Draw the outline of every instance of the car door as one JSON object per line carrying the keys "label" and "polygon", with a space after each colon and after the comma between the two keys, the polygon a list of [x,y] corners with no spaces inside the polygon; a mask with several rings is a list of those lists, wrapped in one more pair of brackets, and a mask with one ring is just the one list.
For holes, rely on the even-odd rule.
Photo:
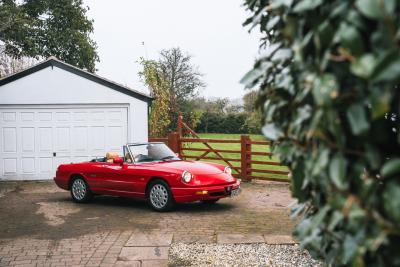
{"label": "car door", "polygon": [[103,193],[107,191],[112,189],[112,185],[108,175],[107,174],[109,171],[109,164],[111,163],[103,162],[96,162],[92,163],[89,163],[89,165],[86,171],[86,178],[89,185],[92,190],[96,192]]}
{"label": "car door", "polygon": [[117,163],[104,163],[102,168],[101,179],[106,187],[107,191],[116,193],[121,192],[129,193],[134,192],[134,176],[130,167],[131,164],[125,163],[121,164]]}

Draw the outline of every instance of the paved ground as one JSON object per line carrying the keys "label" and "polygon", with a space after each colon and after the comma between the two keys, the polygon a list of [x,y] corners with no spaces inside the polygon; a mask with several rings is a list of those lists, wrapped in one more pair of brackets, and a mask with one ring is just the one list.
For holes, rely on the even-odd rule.
{"label": "paved ground", "polygon": [[2,182],[0,186],[0,266],[16,265],[37,266],[69,266],[73,265],[106,266],[120,265],[127,266],[165,266],[168,258],[168,248],[171,243],[190,243],[194,242],[209,243],[250,243],[254,242],[279,243],[292,243],[290,236],[293,224],[289,217],[288,205],[292,202],[287,185],[274,183],[259,183],[243,184],[243,193],[237,199],[225,199],[214,205],[205,205],[198,203],[179,205],[174,211],[166,213],[158,213],[151,211],[145,202],[117,197],[97,197],[90,204],[77,204],[72,202],[69,193],[59,189],[52,182],[20,182],[16,183]]}

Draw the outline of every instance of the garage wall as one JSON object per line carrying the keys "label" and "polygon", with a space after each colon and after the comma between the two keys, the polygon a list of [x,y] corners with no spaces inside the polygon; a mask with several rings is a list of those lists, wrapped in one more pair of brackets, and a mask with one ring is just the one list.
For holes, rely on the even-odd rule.
{"label": "garage wall", "polygon": [[119,92],[100,84],[57,67],[48,67],[43,69],[19,79],[4,85],[0,87],[0,105],[40,105],[53,104],[74,105],[89,104],[87,105],[98,104],[126,104],[128,107],[128,142],[144,142],[148,140],[148,104],[143,101]]}
{"label": "garage wall", "polygon": [[104,157],[108,151],[116,152],[122,155],[122,144],[127,143],[127,107],[95,104],[90,107],[88,105],[72,107],[71,105],[40,105],[33,108],[22,108],[19,104],[17,109],[10,106],[6,108],[0,107],[0,180],[25,180],[48,179],[53,178],[57,168],[60,164],[66,163],[87,161],[97,157]]}

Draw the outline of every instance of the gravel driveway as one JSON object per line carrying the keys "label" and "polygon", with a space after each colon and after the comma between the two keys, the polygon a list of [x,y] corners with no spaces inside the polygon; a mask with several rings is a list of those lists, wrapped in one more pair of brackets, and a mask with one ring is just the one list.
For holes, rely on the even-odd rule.
{"label": "gravel driveway", "polygon": [[252,244],[230,244],[226,245],[216,244],[191,244],[177,243],[172,245],[169,251],[170,256],[169,261],[169,266],[224,266],[228,267],[255,266],[264,266],[285,267],[294,266],[298,267],[319,266],[323,266],[320,262],[313,260],[307,252],[299,248],[299,245],[269,245],[260,243]]}

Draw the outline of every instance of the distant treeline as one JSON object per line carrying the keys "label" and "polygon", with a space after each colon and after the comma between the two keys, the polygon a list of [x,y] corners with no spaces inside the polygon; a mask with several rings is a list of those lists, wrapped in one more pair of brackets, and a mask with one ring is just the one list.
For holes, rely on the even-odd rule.
{"label": "distant treeline", "polygon": [[199,119],[194,121],[190,119],[194,115],[188,114],[191,125],[197,133],[238,133],[243,134],[260,133],[261,117],[258,112],[254,108],[254,103],[256,96],[256,92],[248,92],[243,99],[243,104],[233,104],[227,99],[206,100],[202,99],[194,99],[193,102],[197,102],[197,105],[202,105],[204,109],[197,107],[190,113],[199,113]]}

